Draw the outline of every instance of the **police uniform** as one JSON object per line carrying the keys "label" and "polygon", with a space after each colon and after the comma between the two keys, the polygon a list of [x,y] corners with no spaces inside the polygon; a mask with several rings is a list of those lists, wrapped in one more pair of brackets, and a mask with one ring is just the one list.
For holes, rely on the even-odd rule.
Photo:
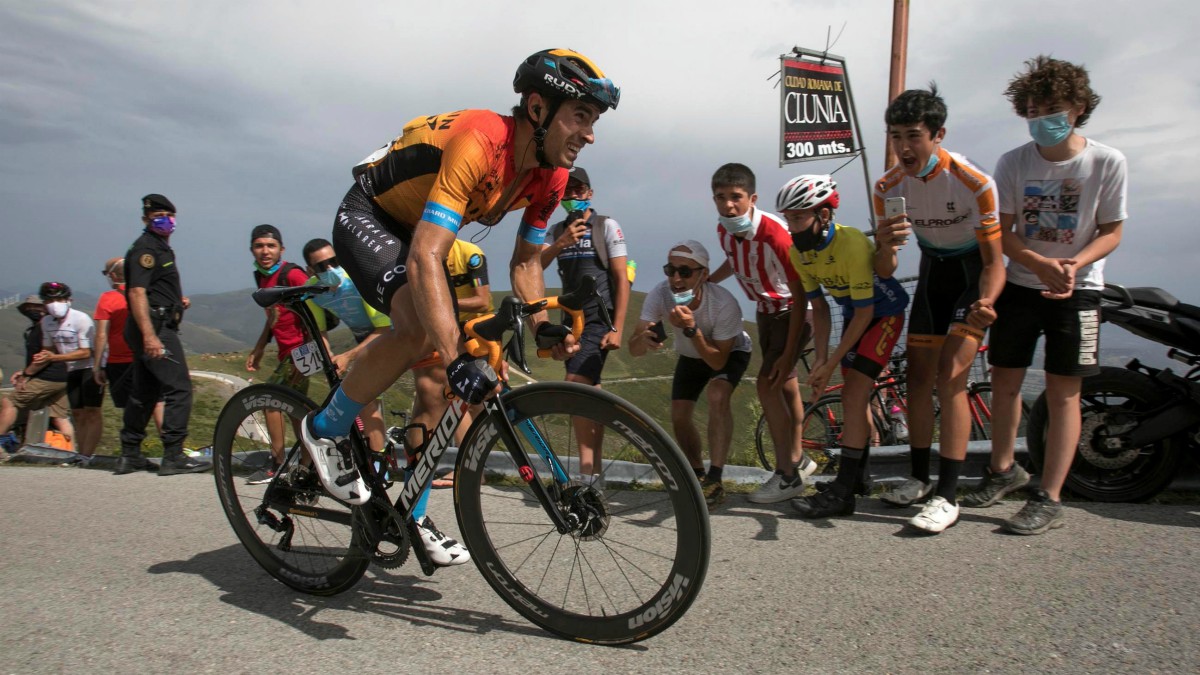
{"label": "police uniform", "polygon": [[[163,358],[151,359],[144,354],[144,339],[133,313],[132,302],[123,334],[135,356],[131,371],[132,385],[121,431],[122,462],[117,469],[142,470],[154,467],[141,456],[141,445],[156,402],[161,399],[165,403],[161,436],[164,449],[164,464],[188,461],[182,453],[192,404],[192,386],[178,331],[183,312],[183,295],[174,253],[166,238],[147,228],[129,250],[125,259],[126,291],[144,287],[152,325],[164,349]],[[143,199],[143,211],[164,210],[175,211],[170,202],[158,195],[150,195]]]}

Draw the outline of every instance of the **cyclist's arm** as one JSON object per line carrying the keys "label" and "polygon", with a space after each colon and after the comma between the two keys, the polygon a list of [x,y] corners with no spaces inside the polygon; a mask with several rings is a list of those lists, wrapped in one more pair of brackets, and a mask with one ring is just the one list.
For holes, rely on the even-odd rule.
{"label": "cyclist's arm", "polygon": [[800,342],[807,316],[808,304],[807,296],[802,281],[797,278],[788,282],[788,287],[793,299],[793,305],[789,315],[788,331],[783,353],[776,363],[791,364],[795,362],[800,352],[805,347]]}
{"label": "cyclist's arm", "polygon": [[719,283],[733,274],[732,265],[727,258],[720,267],[719,267],[709,275],[708,281],[712,283]]}
{"label": "cyclist's arm", "polygon": [[625,324],[630,294],[630,285],[627,268],[628,256],[617,256],[609,258],[609,267],[608,271],[614,304],[613,324],[617,331],[613,336],[618,345]]}
{"label": "cyclist's arm", "polygon": [[94,366],[98,371],[101,367],[99,359],[103,357],[108,345],[108,332],[110,321],[109,319],[98,319],[95,321],[96,335],[94,342],[94,351],[98,359]]}
{"label": "cyclist's arm", "polygon": [[990,306],[994,305],[1003,289],[1006,279],[1006,274],[1003,257],[1002,239],[998,237],[987,241],[980,242],[979,248],[983,267],[980,277],[980,300],[986,301]]}
{"label": "cyclist's arm", "polygon": [[829,305],[823,294],[809,298],[813,312],[813,323],[815,364],[823,363],[828,360],[829,341],[831,334],[831,313]]}
{"label": "cyclist's arm", "polygon": [[[449,366],[459,355],[459,331],[450,290],[446,280],[443,264],[456,237],[456,232],[423,219],[415,228],[407,262],[409,281],[413,291],[413,300],[418,320],[441,357],[444,365]],[[397,312],[393,309],[392,316],[398,316]]]}
{"label": "cyclist's arm", "polygon": [[1108,256],[1118,247],[1121,241],[1123,221],[1114,222],[1097,225],[1097,233],[1094,239],[1090,242],[1078,253],[1072,256],[1076,268],[1092,264]]}

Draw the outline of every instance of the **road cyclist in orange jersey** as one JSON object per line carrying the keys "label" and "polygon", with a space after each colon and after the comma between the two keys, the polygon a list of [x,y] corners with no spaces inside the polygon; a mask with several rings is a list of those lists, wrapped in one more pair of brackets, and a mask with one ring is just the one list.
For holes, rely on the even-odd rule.
{"label": "road cyclist in orange jersey", "polygon": [[[911,476],[880,500],[900,508],[924,502],[922,510],[908,522],[912,528],[937,535],[957,522],[960,511],[955,496],[972,426],[966,381],[987,329],[996,318],[995,304],[1005,281],[995,181],[963,156],[941,147],[946,134],[947,106],[933,83],[928,90],[915,89],[902,92],[885,111],[889,142],[899,161],[874,184],[873,207],[879,227],[875,242],[882,256],[895,264],[897,253],[914,233],[920,250],[920,271],[909,318],[907,347]],[[930,476],[930,458],[935,425],[934,402],[935,388],[940,407],[938,478],[935,489]],[[904,200],[900,214],[888,207]]]}

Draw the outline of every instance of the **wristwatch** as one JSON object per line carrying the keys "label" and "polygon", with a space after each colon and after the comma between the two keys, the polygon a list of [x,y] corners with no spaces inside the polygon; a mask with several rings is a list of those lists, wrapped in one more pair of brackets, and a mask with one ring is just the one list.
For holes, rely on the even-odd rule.
{"label": "wristwatch", "polygon": [[695,325],[683,328],[682,333],[687,338],[693,338],[697,335],[698,331],[698,327]]}

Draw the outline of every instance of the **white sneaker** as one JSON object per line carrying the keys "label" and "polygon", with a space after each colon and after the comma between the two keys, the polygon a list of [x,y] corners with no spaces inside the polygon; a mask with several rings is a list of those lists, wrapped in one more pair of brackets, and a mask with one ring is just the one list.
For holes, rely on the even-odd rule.
{"label": "white sneaker", "polygon": [[799,475],[800,475],[805,479],[809,478],[819,468],[817,463],[806,454],[802,454],[801,460],[796,469]]}
{"label": "white sneaker", "polygon": [[435,565],[442,566],[453,566],[463,564],[470,561],[471,557],[467,549],[455,540],[441,533],[429,517],[425,516],[422,520],[417,522],[417,528],[426,551]]}
{"label": "white sneaker", "polygon": [[928,533],[937,534],[956,524],[959,516],[959,508],[957,504],[952,504],[943,497],[935,496],[927,502],[919,514],[910,519],[908,524],[914,528]]}
{"label": "white sneaker", "polygon": [[890,505],[900,507],[909,506],[922,500],[930,494],[933,488],[932,482],[925,482],[910,476],[889,492],[883,494],[879,497],[881,501]]}
{"label": "white sneaker", "polygon": [[350,459],[345,458],[337,446],[339,442],[345,442],[346,438],[330,439],[316,437],[310,428],[311,418],[314,413],[310,413],[301,421],[301,431],[302,441],[310,456],[322,484],[330,494],[343,501],[358,505],[365,504],[370,498],[370,490]]}
{"label": "white sneaker", "polygon": [[806,487],[802,471],[798,470],[791,484],[784,484],[782,474],[776,472],[747,498],[749,502],[757,504],[765,504],[781,502],[800,496]]}

